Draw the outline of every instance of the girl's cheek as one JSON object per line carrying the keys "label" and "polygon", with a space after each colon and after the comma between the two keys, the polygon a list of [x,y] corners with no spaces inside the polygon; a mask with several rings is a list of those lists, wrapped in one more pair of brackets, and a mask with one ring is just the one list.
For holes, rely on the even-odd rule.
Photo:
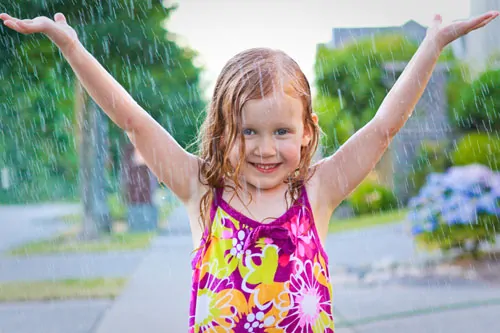
{"label": "girl's cheek", "polygon": [[281,155],[290,159],[296,157],[296,158],[300,158],[300,144],[295,144],[297,143],[291,141],[289,142],[281,142],[279,146],[279,151]]}

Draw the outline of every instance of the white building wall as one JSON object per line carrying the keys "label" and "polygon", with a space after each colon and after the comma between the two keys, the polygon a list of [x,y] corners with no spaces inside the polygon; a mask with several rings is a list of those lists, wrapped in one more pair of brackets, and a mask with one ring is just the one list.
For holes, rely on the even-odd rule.
{"label": "white building wall", "polygon": [[[465,36],[466,52],[465,58],[475,73],[477,74],[485,70],[488,65],[488,62],[493,55],[498,55],[497,57],[500,61],[500,18],[497,18],[487,26],[472,32]],[[491,10],[500,10],[500,0],[470,0],[471,17],[476,16]],[[490,64],[493,66],[498,66],[499,62],[494,62]]]}

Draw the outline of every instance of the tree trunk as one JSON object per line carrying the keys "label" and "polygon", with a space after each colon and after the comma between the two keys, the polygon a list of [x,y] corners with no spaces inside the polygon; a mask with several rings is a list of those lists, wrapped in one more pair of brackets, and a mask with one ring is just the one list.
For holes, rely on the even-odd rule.
{"label": "tree trunk", "polygon": [[93,146],[94,157],[92,160],[92,207],[94,222],[99,232],[109,233],[112,231],[110,215],[107,200],[108,195],[107,190],[108,180],[106,176],[107,172],[107,167],[106,169],[109,148],[108,135],[108,119],[106,115],[93,100],[89,100],[88,110],[91,111],[93,123],[92,129],[94,133],[93,138],[94,139]]}
{"label": "tree trunk", "polygon": [[80,239],[93,239],[98,238],[100,232],[109,232],[111,229],[105,184],[105,166],[103,162],[105,158],[107,132],[105,128],[108,124],[102,118],[102,112],[92,100],[88,98],[81,84],[77,81],[75,89],[76,103],[75,105],[78,118],[78,130],[80,153],[80,181],[83,211],[82,224]]}

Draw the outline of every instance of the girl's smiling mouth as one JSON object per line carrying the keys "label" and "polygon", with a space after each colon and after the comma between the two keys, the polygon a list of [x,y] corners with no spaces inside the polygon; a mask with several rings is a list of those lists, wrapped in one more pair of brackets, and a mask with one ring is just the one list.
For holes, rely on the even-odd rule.
{"label": "girl's smiling mouth", "polygon": [[251,162],[249,163],[259,171],[263,173],[271,173],[275,171],[281,164],[282,163],[267,164],[257,163],[253,163]]}

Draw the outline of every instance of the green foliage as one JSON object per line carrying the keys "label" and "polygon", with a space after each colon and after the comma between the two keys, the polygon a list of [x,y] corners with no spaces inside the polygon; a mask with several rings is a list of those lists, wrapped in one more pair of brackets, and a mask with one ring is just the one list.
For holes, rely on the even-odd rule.
{"label": "green foliage", "polygon": [[[332,151],[349,137],[345,134],[359,129],[372,119],[389,90],[384,81],[385,77],[383,65],[389,63],[407,63],[418,49],[418,44],[402,35],[396,34],[380,34],[370,38],[364,38],[351,43],[340,49],[332,49],[325,45],[318,46],[315,63],[316,85],[320,99],[332,98],[332,102],[323,102],[324,108],[323,117],[328,118],[320,123],[328,139],[323,142],[327,151]],[[451,49],[447,48],[443,52],[439,60],[449,62],[453,60]]]}
{"label": "green foliage", "polygon": [[447,81],[446,92],[448,104],[448,118],[452,126],[456,128],[460,128],[460,125],[456,116],[456,109],[462,107],[462,92],[470,87],[470,82],[472,81],[472,77],[471,70],[468,65],[464,61],[463,63],[456,61],[453,65],[449,67],[449,71],[447,77]]}
{"label": "green foliage", "polygon": [[127,210],[126,203],[124,199],[120,193],[113,193],[109,195],[108,196],[108,205],[111,218],[114,221],[126,221],[127,217]]}
{"label": "green foliage", "polygon": [[[36,0],[28,2],[3,2],[0,6],[0,12],[6,12],[21,18],[43,15],[51,17],[57,12],[65,13],[70,25],[75,28],[82,43],[145,109],[171,133],[181,145],[186,146],[195,138],[199,121],[199,115],[204,106],[199,90],[199,77],[201,69],[193,65],[196,54],[193,50],[179,46],[163,25],[176,7],[165,7],[159,2],[147,2],[136,0],[121,0],[109,2],[104,7],[102,1],[90,0],[82,3],[68,0]],[[26,202],[51,199],[45,195],[41,184],[49,179],[62,179],[72,188],[78,186],[78,147],[75,139],[76,125],[74,110],[76,77],[64,58],[48,38],[40,34],[24,36],[1,25],[0,85],[0,167],[11,167],[15,174],[16,189],[0,192],[0,198],[17,202]],[[123,131],[112,124],[110,129],[111,159],[115,168],[119,160],[121,144],[126,140]],[[20,190],[22,186],[31,190]]]}
{"label": "green foliage", "polygon": [[[42,172],[32,175],[18,174],[14,174],[13,186],[8,189],[4,189],[0,188],[0,204],[15,204],[29,202],[39,202],[62,201],[74,202],[78,200],[79,196],[79,191],[78,186],[73,183],[69,182],[63,177],[44,174],[42,168]],[[23,177],[30,180],[18,181]],[[30,179],[26,177],[31,176]]]}
{"label": "green foliage", "polygon": [[408,182],[411,186],[411,191],[410,195],[416,195],[426,181],[427,175],[433,172],[444,172],[447,168],[451,166],[451,160],[449,154],[449,143],[446,141],[441,141],[427,140],[422,143],[417,152],[417,155],[413,167],[413,171],[410,173]]}
{"label": "green foliage", "polygon": [[341,49],[331,49],[326,46],[318,47],[315,66],[316,82],[320,95],[324,96],[341,98],[343,102],[343,112],[351,114],[356,129],[362,127],[374,114],[388,91],[383,82],[383,70],[382,66],[385,62],[402,61],[408,61],[416,50],[417,46],[401,35],[380,35],[373,38],[364,39],[348,45]]}
{"label": "green foliage", "polygon": [[383,186],[372,180],[367,178],[351,193],[347,199],[347,202],[352,206],[355,213],[358,214],[377,213],[390,210],[397,208],[397,198],[391,190]]}
{"label": "green foliage", "polygon": [[458,79],[458,71],[461,71],[463,77],[467,77],[467,72],[463,69],[457,69],[453,76],[457,79],[457,83],[448,90],[455,89],[456,93],[450,95],[450,116],[451,120],[455,125],[464,130],[495,131],[500,130],[500,114],[498,111],[500,108],[500,70],[489,70],[483,73],[476,79],[469,84],[463,82]]}
{"label": "green foliage", "polygon": [[440,224],[438,229],[431,232],[425,232],[415,236],[416,243],[420,248],[428,250],[435,250],[439,249],[445,252],[455,249],[459,249],[463,252],[468,252],[477,257],[480,244],[484,242],[495,244],[496,240],[496,234],[500,229],[500,219],[496,216],[481,214],[478,218],[477,223],[465,224],[453,224],[455,225]]}
{"label": "green foliage", "polygon": [[455,148],[452,152],[452,160],[453,164],[458,166],[478,163],[486,166],[495,171],[500,171],[500,139],[497,132],[495,135],[487,133],[471,133],[466,135],[458,141]]}
{"label": "green foliage", "polygon": [[322,145],[325,149],[324,153],[331,154],[340,147],[341,144],[346,141],[354,132],[354,128],[353,121],[350,114],[342,112],[342,103],[339,98],[323,96],[318,96],[313,103],[314,111],[318,114],[319,124],[324,134],[322,137]]}
{"label": "green foliage", "polygon": [[398,223],[405,220],[405,219],[408,214],[408,209],[398,209],[396,210],[386,211],[379,213],[371,213],[365,214],[350,218],[338,219],[333,219],[329,225],[328,230],[329,233],[335,233],[348,231],[353,230],[359,230],[367,228],[370,228],[382,225]]}

